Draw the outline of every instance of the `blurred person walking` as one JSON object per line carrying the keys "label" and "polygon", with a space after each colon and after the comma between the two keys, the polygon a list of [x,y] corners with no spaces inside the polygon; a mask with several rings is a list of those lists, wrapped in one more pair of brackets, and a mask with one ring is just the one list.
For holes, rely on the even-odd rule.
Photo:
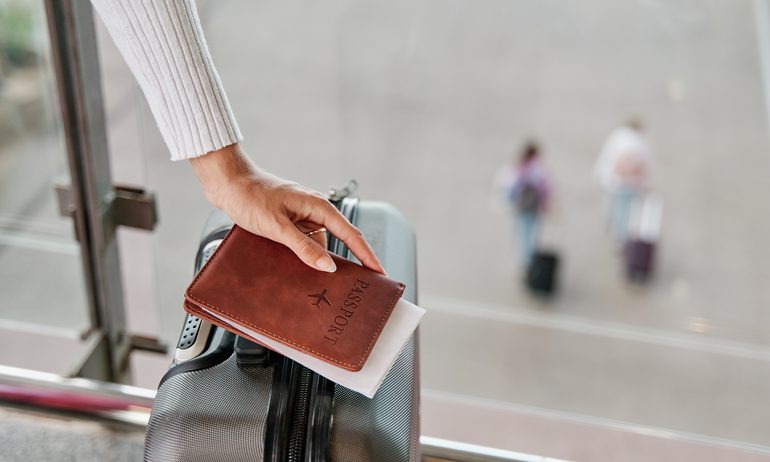
{"label": "blurred person walking", "polygon": [[641,122],[632,118],[628,123],[615,129],[606,140],[596,163],[594,173],[596,177],[609,196],[609,211],[608,222],[611,233],[620,247],[624,246],[629,237],[629,225],[632,209],[648,191],[652,165],[652,153],[643,131]]}
{"label": "blurred person walking", "polygon": [[521,264],[524,269],[528,268],[537,250],[541,220],[549,205],[551,192],[550,182],[545,168],[540,158],[540,148],[537,143],[530,141],[524,147],[513,164],[504,167],[500,176],[500,181],[513,210],[517,222],[518,246]]}

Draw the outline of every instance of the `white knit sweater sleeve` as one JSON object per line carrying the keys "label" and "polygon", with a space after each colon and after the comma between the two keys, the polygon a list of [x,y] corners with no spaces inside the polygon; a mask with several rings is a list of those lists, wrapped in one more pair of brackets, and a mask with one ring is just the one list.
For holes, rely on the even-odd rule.
{"label": "white knit sweater sleeve", "polygon": [[196,157],[239,141],[242,137],[204,38],[194,0],[91,0],[94,6],[143,91],[174,161]]}

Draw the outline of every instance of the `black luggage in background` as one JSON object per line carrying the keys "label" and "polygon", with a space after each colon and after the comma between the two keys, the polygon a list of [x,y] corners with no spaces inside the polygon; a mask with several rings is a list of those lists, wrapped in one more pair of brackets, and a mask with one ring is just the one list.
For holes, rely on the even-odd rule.
{"label": "black luggage in background", "polygon": [[526,283],[529,289],[536,294],[545,295],[551,295],[556,291],[559,262],[559,257],[554,251],[539,250],[533,255],[532,260],[529,265],[526,277]]}

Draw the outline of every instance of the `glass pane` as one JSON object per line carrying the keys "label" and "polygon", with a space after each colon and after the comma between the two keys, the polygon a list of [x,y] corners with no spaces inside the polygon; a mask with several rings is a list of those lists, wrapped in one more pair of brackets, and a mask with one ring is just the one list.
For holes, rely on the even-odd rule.
{"label": "glass pane", "polygon": [[54,75],[49,47],[43,2],[0,0],[0,294],[0,326],[35,331],[39,328],[83,332],[90,325],[78,244],[74,238],[71,218],[60,217],[54,187],[57,182],[68,183],[68,172]]}
{"label": "glass pane", "polygon": [[[244,147],[263,168],[320,190],[356,177],[362,198],[392,201],[417,230],[421,304],[431,312],[422,325],[423,431],[430,435],[565,458],[582,459],[579,449],[611,433],[623,435],[618,451],[641,443],[661,460],[674,459],[701,446],[732,461],[746,449],[770,455],[766,418],[770,380],[769,292],[764,288],[770,275],[767,204],[770,194],[770,132],[768,128],[768,10],[764,1],[704,2],[631,1],[619,2],[425,0],[315,3],[261,1],[200,2],[200,13],[213,55],[245,136]],[[158,289],[166,339],[177,339],[183,289],[189,281],[198,232],[209,210],[188,167],[166,161],[165,148],[144,106],[140,104],[148,185],[159,193],[162,220],[157,237]],[[500,188],[500,177],[517,175],[524,143],[536,139],[552,195],[547,211],[537,207],[537,249],[554,251],[559,257],[558,290],[550,297],[535,296],[523,283],[526,273],[521,254],[524,213],[511,188]],[[629,179],[644,170],[644,186],[630,192],[598,181],[593,172],[609,135],[633,118],[640,121],[651,154],[610,163],[613,175]],[[628,267],[647,243],[655,252],[650,278],[628,278]],[[641,212],[649,191],[662,201],[662,213]],[[620,460],[612,452],[595,455],[596,460]]]}

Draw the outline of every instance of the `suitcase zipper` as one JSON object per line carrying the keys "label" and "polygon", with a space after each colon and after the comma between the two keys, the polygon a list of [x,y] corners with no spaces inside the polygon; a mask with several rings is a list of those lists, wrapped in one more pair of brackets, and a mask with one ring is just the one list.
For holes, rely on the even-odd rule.
{"label": "suitcase zipper", "polygon": [[273,380],[266,424],[264,455],[264,462],[286,462],[289,453],[290,435],[292,430],[294,419],[302,366],[287,358],[281,357],[274,365]]}
{"label": "suitcase zipper", "polygon": [[313,374],[310,390],[309,410],[305,443],[305,457],[303,462],[317,462],[326,460],[329,449],[333,417],[333,406],[335,383],[317,374]]}
{"label": "suitcase zipper", "polygon": [[307,368],[300,366],[300,377],[294,409],[294,414],[288,440],[287,459],[288,462],[301,462],[304,454],[305,444],[305,429],[308,422],[309,403],[311,378],[315,374]]}

